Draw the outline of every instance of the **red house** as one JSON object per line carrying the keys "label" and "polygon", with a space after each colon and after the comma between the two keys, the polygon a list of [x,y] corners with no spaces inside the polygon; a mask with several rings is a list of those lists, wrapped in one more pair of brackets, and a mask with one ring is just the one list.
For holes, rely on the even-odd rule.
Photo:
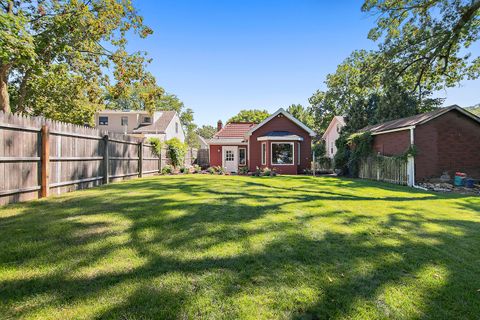
{"label": "red house", "polygon": [[300,173],[311,167],[311,139],[315,136],[315,132],[283,109],[280,109],[259,124],[247,123],[227,123],[224,128],[219,120],[217,132],[209,142],[210,166],[224,166],[228,172],[238,172],[239,167],[247,167],[249,171],[254,171],[257,167],[262,168],[266,167],[273,168],[280,174],[295,174]]}
{"label": "red house", "polygon": [[412,179],[410,183],[428,180],[432,178],[439,178],[445,170],[452,176],[458,171],[467,173],[470,177],[480,178],[480,118],[458,106],[454,105],[449,107],[442,108],[426,113],[399,119],[363,128],[362,131],[370,131],[373,137],[373,148],[376,153],[388,156],[402,155],[411,145],[415,145],[417,151],[415,157],[411,157],[412,163],[411,167],[413,171],[409,173]]}

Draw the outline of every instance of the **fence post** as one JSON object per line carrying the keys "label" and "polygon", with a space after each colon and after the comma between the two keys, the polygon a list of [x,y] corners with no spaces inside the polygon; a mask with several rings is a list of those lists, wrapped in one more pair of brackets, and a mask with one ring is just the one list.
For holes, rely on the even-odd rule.
{"label": "fence post", "polygon": [[109,150],[108,152],[109,146],[109,142],[108,144],[109,139],[108,135],[104,135],[103,139],[104,141],[104,153],[103,157],[104,177],[104,184],[108,184],[109,182]]}
{"label": "fence post", "polygon": [[49,127],[46,125],[42,125],[41,132],[41,197],[49,197],[49,158],[50,154],[49,149]]}
{"label": "fence post", "polygon": [[139,176],[140,178],[143,177],[143,139],[138,145],[139,161],[138,159]]}

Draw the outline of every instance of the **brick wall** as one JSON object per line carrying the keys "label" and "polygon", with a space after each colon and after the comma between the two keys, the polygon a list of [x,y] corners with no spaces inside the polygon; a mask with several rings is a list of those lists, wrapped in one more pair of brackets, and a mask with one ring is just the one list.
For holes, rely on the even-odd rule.
{"label": "brick wall", "polygon": [[415,144],[418,150],[418,154],[415,161],[416,169],[416,180],[420,181],[432,178],[439,178],[443,171],[448,171],[452,177],[456,171],[464,172],[475,178],[480,178],[480,124],[457,111],[451,111],[444,115],[430,121],[423,125],[419,126],[415,129]]}
{"label": "brick wall", "polygon": [[387,156],[401,155],[409,148],[410,144],[410,130],[404,130],[400,131],[382,134],[374,136],[373,143],[373,150],[377,153]]}

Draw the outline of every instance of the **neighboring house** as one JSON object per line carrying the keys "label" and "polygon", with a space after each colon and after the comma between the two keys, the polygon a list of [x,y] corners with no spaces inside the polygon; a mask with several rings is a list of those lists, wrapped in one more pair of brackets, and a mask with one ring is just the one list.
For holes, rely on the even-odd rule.
{"label": "neighboring house", "polygon": [[209,148],[208,143],[206,139],[199,135],[197,135],[197,139],[199,144],[199,149],[207,149]]}
{"label": "neighboring house", "polygon": [[316,133],[283,109],[280,109],[259,124],[249,123],[228,123],[224,128],[219,120],[217,127],[218,131],[213,138],[209,140],[210,156],[210,166],[224,166],[228,172],[238,172],[239,167],[247,167],[249,171],[264,167],[274,168],[278,173],[287,174],[295,174],[300,173],[311,167],[311,139]]}
{"label": "neighboring house", "polygon": [[157,137],[164,141],[175,137],[184,142],[185,136],[178,114],[174,111],[155,111],[152,116],[146,111],[127,111],[105,110],[95,113],[95,124],[96,128],[107,130],[111,132],[128,134],[139,137]]}
{"label": "neighboring house", "polygon": [[439,178],[445,170],[452,176],[458,171],[467,173],[470,177],[480,178],[480,118],[456,105],[444,108],[440,108],[434,111],[410,117],[395,120],[367,127],[360,131],[370,131],[373,137],[373,150],[379,154],[390,156],[402,155],[413,144],[416,149],[416,156],[411,158],[413,162],[410,166],[413,171],[409,173],[414,182],[424,181],[433,178]]}
{"label": "neighboring house", "polygon": [[337,151],[337,148],[335,142],[339,138],[341,130],[345,125],[345,120],[343,116],[334,116],[325,132],[322,137],[325,142],[326,156],[333,159]]}

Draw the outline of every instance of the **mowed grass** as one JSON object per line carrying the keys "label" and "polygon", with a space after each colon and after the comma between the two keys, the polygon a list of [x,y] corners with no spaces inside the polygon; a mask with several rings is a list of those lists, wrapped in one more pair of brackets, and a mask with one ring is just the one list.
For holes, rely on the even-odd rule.
{"label": "mowed grass", "polygon": [[0,318],[73,319],[109,318],[116,319],[232,319],[236,318],[255,319],[478,319],[480,315],[480,198],[428,193],[403,187],[357,180],[284,176],[263,178],[231,176],[187,175],[145,178],[0,208]]}

